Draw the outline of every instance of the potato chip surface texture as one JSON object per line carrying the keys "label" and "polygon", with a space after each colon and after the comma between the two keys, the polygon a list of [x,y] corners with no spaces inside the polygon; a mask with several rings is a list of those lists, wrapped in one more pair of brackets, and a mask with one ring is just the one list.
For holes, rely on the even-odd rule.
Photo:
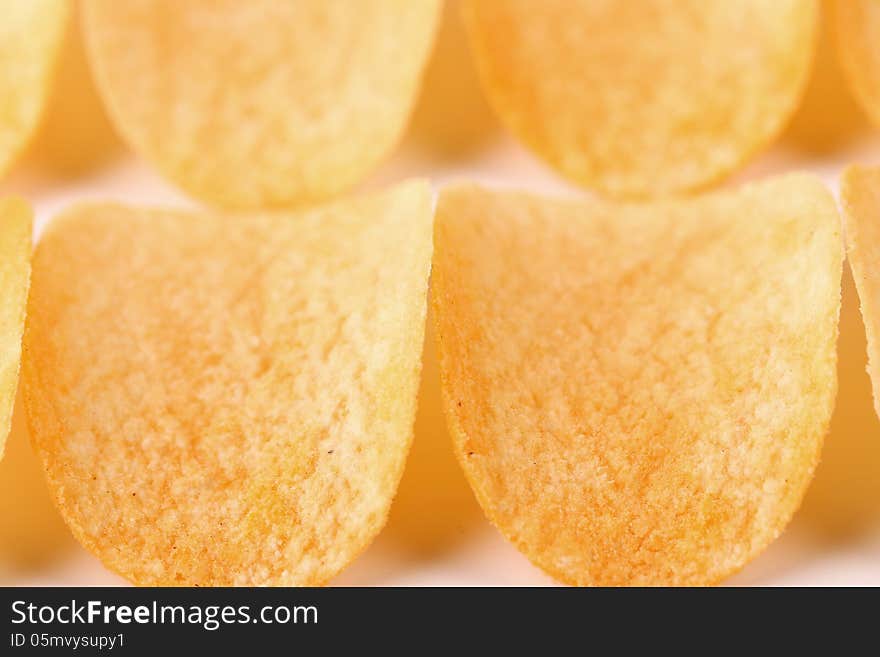
{"label": "potato chip surface texture", "polygon": [[571,179],[612,196],[633,197],[661,196],[704,187],[731,173],[780,134],[807,85],[818,32],[819,3],[814,0],[654,0],[627,2],[596,0],[465,0],[463,9],[483,85],[498,114],[517,137],[552,166]]}
{"label": "potato chip surface texture", "polygon": [[403,468],[413,430],[424,328],[431,245],[432,198],[427,184],[414,181],[386,192],[301,212],[234,216],[132,208],[115,205],[81,205],[57,218],[37,246],[25,344],[23,380],[33,442],[42,459],[57,504],[76,537],[110,568],[140,585],[314,585],[324,583],[360,553],[382,527]]}
{"label": "potato chip surface texture", "polygon": [[440,13],[439,0],[302,0],[282,2],[271,0],[85,0],[84,23],[91,60],[100,90],[121,135],[173,182],[195,196],[218,205],[245,208],[305,205],[336,195],[360,181],[389,153],[405,129],[429,55]]}
{"label": "potato chip surface texture", "polygon": [[819,458],[836,393],[836,345],[842,261],[842,239],[835,202],[820,181],[800,174],[697,200],[638,205],[549,200],[521,193],[459,187],[443,192],[438,209],[432,289],[446,412],[458,457],[486,514],[531,561],[564,582],[582,585],[695,585],[715,583],[737,570],[778,536],[797,508]]}

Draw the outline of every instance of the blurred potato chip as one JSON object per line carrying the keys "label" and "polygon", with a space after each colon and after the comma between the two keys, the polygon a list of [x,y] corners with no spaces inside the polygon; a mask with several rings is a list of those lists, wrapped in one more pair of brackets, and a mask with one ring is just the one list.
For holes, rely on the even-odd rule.
{"label": "blurred potato chip", "polygon": [[115,134],[95,86],[86,56],[80,22],[81,0],[76,0],[71,7],[71,15],[61,47],[52,88],[41,124],[27,153],[38,168],[67,176],[81,175],[109,162],[122,151],[121,142]]}
{"label": "blurred potato chip", "polygon": [[493,141],[499,134],[499,124],[482,91],[461,19],[460,0],[446,0],[432,55],[424,75],[422,91],[413,113],[409,134],[435,158],[457,161],[470,156]]}
{"label": "blurred potato chip", "polygon": [[121,135],[170,179],[191,194],[222,206],[263,207],[313,203],[349,188],[371,171],[395,145],[405,128],[426,66],[440,13],[440,0],[366,0],[354,3],[340,0],[300,0],[296,2],[216,0],[85,0],[84,17],[87,45],[99,88]]}
{"label": "blurred potato chip", "polygon": [[841,182],[841,198],[846,235],[848,258],[858,293],[867,338],[868,370],[872,382],[875,411],[880,416],[880,349],[880,260],[880,168],[868,168],[855,166],[846,169]]}
{"label": "blurred potato chip", "polygon": [[69,0],[0,0],[0,100],[0,175],[5,172],[26,147],[38,126],[52,85],[59,51],[63,42],[70,11]]}
{"label": "blurred potato chip", "polygon": [[649,0],[642,2],[610,2],[603,0],[465,0],[464,13],[484,87],[497,112],[517,137],[567,177],[610,195],[630,197],[658,196],[707,186],[727,175],[776,138],[796,108],[808,80],[817,36],[819,6],[817,0]]}
{"label": "blurred potato chip", "polygon": [[820,33],[810,79],[800,104],[789,125],[784,138],[787,146],[793,146],[803,153],[814,155],[830,154],[853,143],[862,137],[869,127],[864,114],[850,90],[850,85],[843,72],[835,43],[831,0],[823,0]]}
{"label": "blurred potato chip", "polygon": [[563,582],[582,585],[693,585],[713,583],[736,571],[779,535],[797,508],[815,468],[834,404],[837,325],[843,250],[835,201],[817,179],[796,175],[692,201],[637,205],[553,201],[523,194],[464,187],[443,192],[438,209],[432,287],[446,412],[458,458],[486,514],[530,560]]}
{"label": "blurred potato chip", "polygon": [[294,214],[258,214],[236,217],[97,205],[73,208],[51,225],[35,252],[22,381],[34,444],[44,463],[51,491],[73,534],[110,568],[140,585],[295,585],[324,583],[355,558],[381,529],[400,478],[412,436],[422,348],[431,247],[432,199],[426,183],[406,183],[388,192]]}
{"label": "blurred potato chip", "polygon": [[880,126],[880,0],[833,0],[831,7],[837,47],[841,65],[859,103],[874,123]]}
{"label": "blurred potato chip", "polygon": [[6,440],[10,430],[12,413],[17,387],[30,274],[32,227],[32,213],[27,204],[20,199],[9,198],[0,200],[0,457],[2,457]]}

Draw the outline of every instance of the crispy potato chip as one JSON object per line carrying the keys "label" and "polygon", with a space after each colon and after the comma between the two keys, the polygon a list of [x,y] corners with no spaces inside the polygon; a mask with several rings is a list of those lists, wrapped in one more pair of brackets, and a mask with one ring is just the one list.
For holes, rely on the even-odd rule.
{"label": "crispy potato chip", "polygon": [[[31,447],[22,397],[18,395],[12,416],[11,429],[6,441],[5,451],[0,467],[0,556],[0,586],[21,586],[25,581],[46,580],[45,573],[67,557],[77,547],[53,503],[45,482],[42,465]],[[85,576],[78,581],[87,581]]]}
{"label": "crispy potato chip", "polygon": [[0,0],[0,100],[0,174],[4,173],[25,148],[38,126],[53,80],[57,57],[64,38],[70,10],[68,0]]}
{"label": "crispy potato chip", "polygon": [[846,76],[858,101],[874,123],[880,125],[880,0],[832,0],[832,19],[835,31],[838,54]]}
{"label": "crispy potato chip", "polygon": [[86,0],[84,18],[88,48],[100,90],[121,135],[170,179],[194,195],[220,205],[239,207],[285,206],[310,203],[337,194],[361,180],[387,155],[404,131],[428,59],[440,10],[439,0],[366,0],[358,3],[320,0],[281,2],[274,0]]}
{"label": "crispy potato chip", "polygon": [[841,180],[841,198],[846,235],[848,258],[858,293],[867,337],[868,370],[873,386],[875,412],[880,416],[880,281],[878,277],[880,270],[880,168],[866,168],[854,166],[847,169]]}
{"label": "crispy potato chip", "polygon": [[833,407],[836,387],[836,344],[843,248],[834,200],[817,179],[793,176],[697,200],[643,206],[557,201],[467,187],[444,192],[438,209],[432,291],[446,410],[457,455],[484,510],[509,540],[545,571],[567,583],[608,585],[711,584],[742,567],[781,532],[798,506],[814,470]]}
{"label": "crispy potato chip", "polygon": [[32,231],[32,213],[27,204],[19,199],[10,198],[0,200],[0,457],[2,457],[7,436],[10,430],[12,413],[18,382],[22,337],[30,276],[31,241]]}
{"label": "crispy potato chip", "polygon": [[107,205],[80,206],[56,221],[37,246],[25,342],[23,387],[34,444],[42,458],[56,502],[75,536],[110,568],[138,584],[221,585],[292,585],[324,583],[359,554],[383,526],[409,450],[415,415],[431,249],[431,195],[426,183],[408,183],[386,193],[294,214],[262,214],[235,218]]}
{"label": "crispy potato chip", "polygon": [[578,182],[616,196],[655,196],[703,187],[726,176],[781,133],[807,85],[817,34],[818,2],[814,0],[651,0],[640,2],[611,2],[595,0],[465,0],[464,13],[484,87],[499,116],[522,141],[565,175]]}

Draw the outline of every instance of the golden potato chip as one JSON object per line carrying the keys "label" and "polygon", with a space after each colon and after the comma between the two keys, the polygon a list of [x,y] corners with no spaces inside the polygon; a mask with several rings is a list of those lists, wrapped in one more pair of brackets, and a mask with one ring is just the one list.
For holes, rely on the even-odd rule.
{"label": "golden potato chip", "polygon": [[551,200],[466,187],[443,192],[438,210],[432,290],[446,412],[458,458],[485,512],[507,538],[540,567],[564,582],[583,585],[696,585],[716,582],[745,564],[781,532],[797,508],[816,465],[835,399],[837,329],[843,249],[835,202],[819,181],[800,174],[697,200],[640,206]]}
{"label": "golden potato chip", "polygon": [[880,271],[880,168],[849,167],[844,174],[841,183],[841,198],[846,234],[848,258],[858,293],[867,337],[868,369],[873,386],[875,410],[880,417],[880,281],[877,276]]}
{"label": "golden potato chip", "polygon": [[874,123],[880,125],[880,0],[833,0],[831,13],[835,31],[838,54],[846,76],[858,101]]}
{"label": "golden potato chip", "polygon": [[797,105],[808,80],[817,34],[818,2],[814,0],[651,0],[640,2],[611,2],[595,0],[465,0],[464,15],[485,89],[497,112],[515,135],[562,173],[578,182],[616,196],[655,196],[703,187],[729,174],[780,134]]}
{"label": "golden potato chip", "polygon": [[439,0],[368,0],[352,2],[251,0],[86,0],[84,15],[87,45],[99,88],[121,135],[171,180],[194,195],[220,205],[240,207],[284,206],[314,202],[348,189],[372,170],[396,144],[406,125],[430,51],[440,12]]}
{"label": "golden potato chip", "polygon": [[16,394],[21,353],[21,345],[30,276],[32,221],[31,210],[24,201],[12,198],[0,200],[0,457],[2,457],[7,436],[10,430],[13,406]]}
{"label": "golden potato chip", "polygon": [[0,100],[0,173],[4,173],[24,149],[38,126],[52,84],[58,53],[64,38],[70,8],[67,0],[0,0]]}
{"label": "golden potato chip", "polygon": [[426,183],[408,183],[386,193],[302,212],[234,217],[103,205],[79,206],[54,222],[36,248],[22,378],[33,442],[42,459],[55,500],[75,536],[113,570],[141,585],[291,585],[324,583],[360,553],[384,524],[410,445],[416,405],[431,249],[432,198]]}

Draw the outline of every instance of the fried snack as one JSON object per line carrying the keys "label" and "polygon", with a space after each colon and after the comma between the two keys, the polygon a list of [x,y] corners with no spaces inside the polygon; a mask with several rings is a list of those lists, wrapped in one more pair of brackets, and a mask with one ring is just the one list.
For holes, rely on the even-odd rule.
{"label": "fried snack", "polygon": [[0,0],[0,100],[0,175],[5,173],[26,147],[38,126],[52,85],[58,54],[63,41],[70,11],[69,0]]}
{"label": "fried snack", "polygon": [[418,91],[440,13],[439,0],[365,0],[357,3],[320,0],[281,2],[274,0],[85,0],[84,17],[87,44],[98,85],[120,134],[172,181],[191,194],[218,205],[247,208],[309,204],[340,193],[364,178],[392,150],[405,128]]}
{"label": "fried snack", "polygon": [[796,108],[807,83],[818,31],[819,3],[815,0],[648,0],[644,2],[611,2],[595,0],[465,0],[464,14],[484,88],[500,117],[518,138],[568,178],[612,196],[645,197],[665,195],[704,187],[723,178],[776,138]]}
{"label": "fried snack", "polygon": [[867,337],[868,371],[872,382],[875,410],[880,417],[880,345],[880,282],[877,277],[880,270],[880,168],[869,168],[854,166],[844,172],[841,182],[841,198],[847,245],[847,254],[858,294]]}
{"label": "fried snack", "polygon": [[446,412],[458,458],[485,512],[507,538],[540,567],[563,582],[581,585],[697,585],[715,583],[740,568],[779,535],[797,508],[815,469],[834,403],[837,325],[843,250],[835,201],[817,179],[796,175],[692,201],[637,206],[552,200],[467,187],[444,191],[438,208],[432,290]]}
{"label": "fried snack", "polygon": [[880,0],[832,0],[831,15],[836,36],[836,44],[842,67],[855,95],[861,106],[875,124],[880,125]]}
{"label": "fried snack", "polygon": [[355,558],[383,526],[409,450],[415,415],[431,249],[432,198],[426,183],[408,183],[385,193],[294,214],[258,214],[236,217],[100,205],[81,205],[57,219],[37,246],[25,344],[23,387],[34,444],[43,461],[55,501],[75,536],[110,568],[139,585],[320,585]]}
{"label": "fried snack", "polygon": [[30,276],[32,225],[32,213],[27,204],[20,199],[8,198],[0,201],[0,457],[2,457],[7,436],[10,430],[13,407],[18,383],[22,337]]}

